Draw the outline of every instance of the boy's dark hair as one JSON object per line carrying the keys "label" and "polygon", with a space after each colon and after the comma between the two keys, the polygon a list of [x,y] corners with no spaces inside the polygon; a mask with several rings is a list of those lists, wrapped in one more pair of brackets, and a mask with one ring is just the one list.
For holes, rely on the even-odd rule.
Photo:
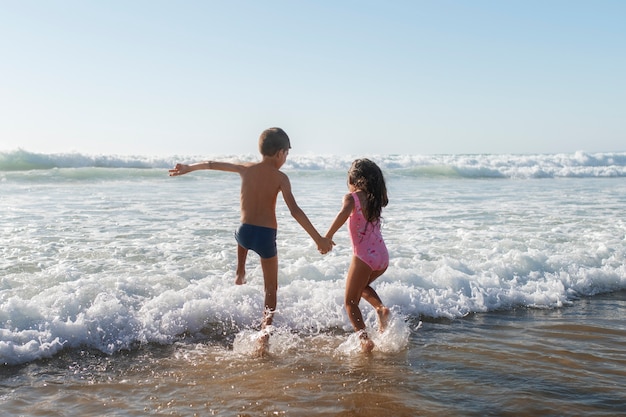
{"label": "boy's dark hair", "polygon": [[263,131],[259,138],[259,150],[262,155],[267,156],[273,156],[281,150],[287,150],[291,148],[289,138],[282,128],[273,127]]}

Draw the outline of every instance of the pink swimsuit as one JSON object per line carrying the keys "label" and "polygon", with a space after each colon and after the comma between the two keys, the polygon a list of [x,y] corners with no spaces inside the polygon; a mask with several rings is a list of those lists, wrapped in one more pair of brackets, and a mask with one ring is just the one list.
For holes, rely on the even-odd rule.
{"label": "pink swimsuit", "polygon": [[357,193],[351,193],[355,204],[354,209],[349,218],[349,224],[350,236],[352,243],[354,255],[365,263],[374,271],[378,271],[387,268],[389,260],[388,252],[381,233],[379,220],[374,223],[367,222],[363,214],[360,201]]}

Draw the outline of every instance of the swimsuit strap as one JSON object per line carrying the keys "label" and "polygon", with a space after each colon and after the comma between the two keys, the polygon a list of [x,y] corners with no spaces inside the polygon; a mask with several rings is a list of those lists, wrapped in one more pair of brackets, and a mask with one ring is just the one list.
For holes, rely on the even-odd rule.
{"label": "swimsuit strap", "polygon": [[355,211],[359,211],[362,213],[360,200],[357,194],[357,192],[352,192],[354,193],[351,193],[355,203]]}

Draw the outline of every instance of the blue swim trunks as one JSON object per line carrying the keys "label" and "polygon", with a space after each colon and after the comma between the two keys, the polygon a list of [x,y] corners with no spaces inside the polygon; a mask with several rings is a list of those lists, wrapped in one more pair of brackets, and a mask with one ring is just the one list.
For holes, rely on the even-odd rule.
{"label": "blue swim trunks", "polygon": [[257,253],[261,258],[271,258],[277,255],[276,239],[277,233],[277,229],[247,224],[241,224],[237,231],[235,233],[235,238],[239,245],[247,249],[250,249]]}

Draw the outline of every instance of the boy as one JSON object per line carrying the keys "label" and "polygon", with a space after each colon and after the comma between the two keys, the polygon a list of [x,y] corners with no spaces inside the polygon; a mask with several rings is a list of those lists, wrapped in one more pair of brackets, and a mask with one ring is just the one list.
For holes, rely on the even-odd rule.
{"label": "boy", "polygon": [[288,176],[279,170],[285,162],[291,147],[289,137],[281,128],[271,128],[264,131],[259,137],[259,150],[262,155],[262,162],[239,164],[211,161],[202,162],[190,165],[177,164],[174,169],[169,170],[170,176],[179,176],[196,170],[207,169],[226,171],[238,173],[241,178],[240,204],[241,208],[241,224],[235,235],[238,244],[236,277],[235,284],[240,285],[245,284],[245,266],[248,250],[252,248],[260,257],[264,277],[265,307],[262,328],[271,325],[277,302],[278,272],[278,261],[276,243],[277,222],[275,209],[278,193],[282,192],[283,198],[291,214],[314,240],[321,254],[329,252],[333,245],[331,240],[321,236],[295,201]]}

